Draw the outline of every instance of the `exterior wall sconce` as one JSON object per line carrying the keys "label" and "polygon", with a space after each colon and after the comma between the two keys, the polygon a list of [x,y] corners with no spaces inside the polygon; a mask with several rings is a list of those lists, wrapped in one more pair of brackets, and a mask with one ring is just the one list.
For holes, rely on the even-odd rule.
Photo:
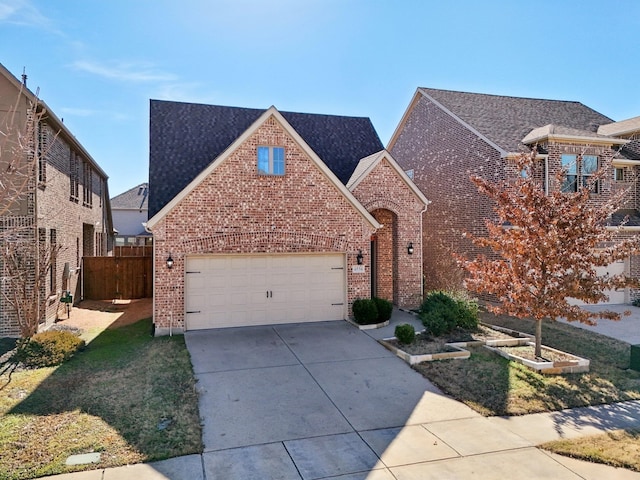
{"label": "exterior wall sconce", "polygon": [[407,251],[408,255],[412,255],[414,252],[413,242],[409,242],[407,249]]}
{"label": "exterior wall sconce", "polygon": [[166,264],[168,269],[170,269],[173,267],[174,261],[170,253],[168,257],[166,260]]}
{"label": "exterior wall sconce", "polygon": [[356,258],[358,266],[363,264],[363,259],[362,250],[359,250]]}

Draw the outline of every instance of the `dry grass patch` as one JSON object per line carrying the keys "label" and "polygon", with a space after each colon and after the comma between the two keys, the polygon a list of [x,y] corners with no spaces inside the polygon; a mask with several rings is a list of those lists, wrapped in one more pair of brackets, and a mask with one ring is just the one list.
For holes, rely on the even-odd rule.
{"label": "dry grass patch", "polygon": [[634,430],[619,430],[608,433],[569,440],[562,440],[551,442],[541,445],[541,448],[563,455],[574,458],[632,470],[640,473],[640,431]]}
{"label": "dry grass patch", "polygon": [[[5,385],[0,396],[0,478],[23,479],[72,471],[100,468],[163,459],[202,451],[201,432],[194,378],[189,357],[182,336],[154,338],[150,335],[151,323],[149,319],[117,329],[105,330],[74,358],[58,367],[14,372],[10,380],[5,376],[0,379],[0,385]],[[101,463],[83,466],[64,466],[68,455],[100,451]]]}
{"label": "dry grass patch", "polygon": [[[553,411],[569,408],[610,403],[636,399],[640,399],[640,373],[628,369],[630,356],[630,345],[626,343],[561,323],[547,322],[543,326],[543,344],[591,360],[590,372],[577,374],[545,375],[531,371],[522,365],[504,359],[482,347],[469,347],[472,356],[464,362],[446,360],[417,365],[413,367],[456,399],[460,400],[484,415],[517,415]],[[534,322],[515,319],[510,317],[481,313],[481,320],[486,323],[497,325],[531,334],[535,327]]]}

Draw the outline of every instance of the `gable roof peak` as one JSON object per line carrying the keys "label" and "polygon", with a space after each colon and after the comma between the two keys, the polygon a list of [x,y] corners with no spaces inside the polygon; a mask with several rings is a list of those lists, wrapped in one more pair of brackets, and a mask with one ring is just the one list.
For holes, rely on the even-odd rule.
{"label": "gable roof peak", "polygon": [[409,177],[405,171],[400,166],[390,153],[385,149],[361,159],[358,164],[347,185],[347,187],[350,191],[354,191],[359,184],[373,171],[376,166],[385,159],[391,167],[401,179],[409,188],[420,201],[424,204],[425,208],[431,203],[413,181]]}
{"label": "gable roof peak", "polygon": [[259,118],[267,111],[278,112],[343,183],[347,182],[359,159],[384,148],[369,118],[286,112],[277,110],[275,106],[266,109],[258,109],[155,100],[150,101],[150,123],[149,172],[150,194],[149,211],[152,216],[161,209],[202,171],[218,157]]}

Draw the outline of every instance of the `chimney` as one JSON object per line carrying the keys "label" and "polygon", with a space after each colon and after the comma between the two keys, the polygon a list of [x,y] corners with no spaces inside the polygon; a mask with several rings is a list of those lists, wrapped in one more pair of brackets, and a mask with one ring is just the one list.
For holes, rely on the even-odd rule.
{"label": "chimney", "polygon": [[26,86],[27,88],[27,82],[26,67],[23,67],[22,82],[25,88]]}

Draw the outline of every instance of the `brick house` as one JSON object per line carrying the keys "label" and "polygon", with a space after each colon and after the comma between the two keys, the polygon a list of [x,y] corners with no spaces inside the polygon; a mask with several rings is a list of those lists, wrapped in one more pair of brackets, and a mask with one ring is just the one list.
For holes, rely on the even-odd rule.
{"label": "brick house", "polygon": [[346,319],[353,300],[377,295],[391,300],[397,305],[408,308],[420,304],[422,291],[421,216],[429,202],[383,147],[369,119],[365,118],[280,112],[274,107],[264,110],[151,100],[150,109],[149,229],[154,236],[154,320],[156,335],[193,329]]}
{"label": "brick house", "polygon": [[[62,293],[70,290],[76,302],[81,298],[80,285],[81,260],[83,256],[107,255],[111,248],[112,225],[106,174],[56,115],[26,87],[26,75],[21,82],[0,64],[0,129],[4,133],[3,147],[0,159],[0,171],[7,172],[11,163],[21,175],[19,194],[12,194],[10,190],[18,176],[8,174],[4,176],[0,194],[0,249],[9,242],[31,242],[39,252],[45,250],[54,243],[62,248],[48,270],[46,284],[40,287],[40,299],[46,299],[40,315],[40,328],[44,328],[66,313],[60,301]],[[13,306],[1,294],[0,299],[0,336],[16,336],[20,334]],[[6,266],[0,255],[0,274],[4,293],[12,294]],[[38,123],[29,135],[27,117],[32,113],[31,105],[37,105]],[[33,154],[25,155],[25,150],[14,148],[19,140],[32,149]]]}
{"label": "brick house", "polygon": [[[509,159],[537,147],[541,185],[546,189],[554,188],[551,180],[562,167],[568,171],[567,180],[561,188],[569,190],[578,188],[599,165],[609,170],[606,178],[599,182],[592,195],[594,202],[606,200],[616,188],[630,188],[624,207],[612,221],[629,214],[624,235],[637,235],[640,230],[640,203],[636,178],[640,164],[640,117],[616,123],[609,118],[578,102],[511,97],[422,88],[418,88],[389,143],[388,149],[404,170],[412,170],[415,183],[426,192],[433,203],[423,216],[423,237],[425,283],[427,288],[441,288],[461,280],[450,254],[453,250],[474,257],[478,252],[468,239],[461,238],[463,231],[482,236],[486,234],[485,220],[493,215],[491,202],[468,180],[471,174],[498,181],[518,175]],[[625,262],[609,266],[605,271],[640,277],[640,262],[633,256]],[[609,303],[625,303],[630,301],[630,291],[610,292]]]}
{"label": "brick house", "polygon": [[130,189],[114,197],[110,200],[115,234],[115,246],[122,246],[149,245],[151,242],[151,235],[145,230],[144,225],[148,219],[148,183],[145,182]]}

